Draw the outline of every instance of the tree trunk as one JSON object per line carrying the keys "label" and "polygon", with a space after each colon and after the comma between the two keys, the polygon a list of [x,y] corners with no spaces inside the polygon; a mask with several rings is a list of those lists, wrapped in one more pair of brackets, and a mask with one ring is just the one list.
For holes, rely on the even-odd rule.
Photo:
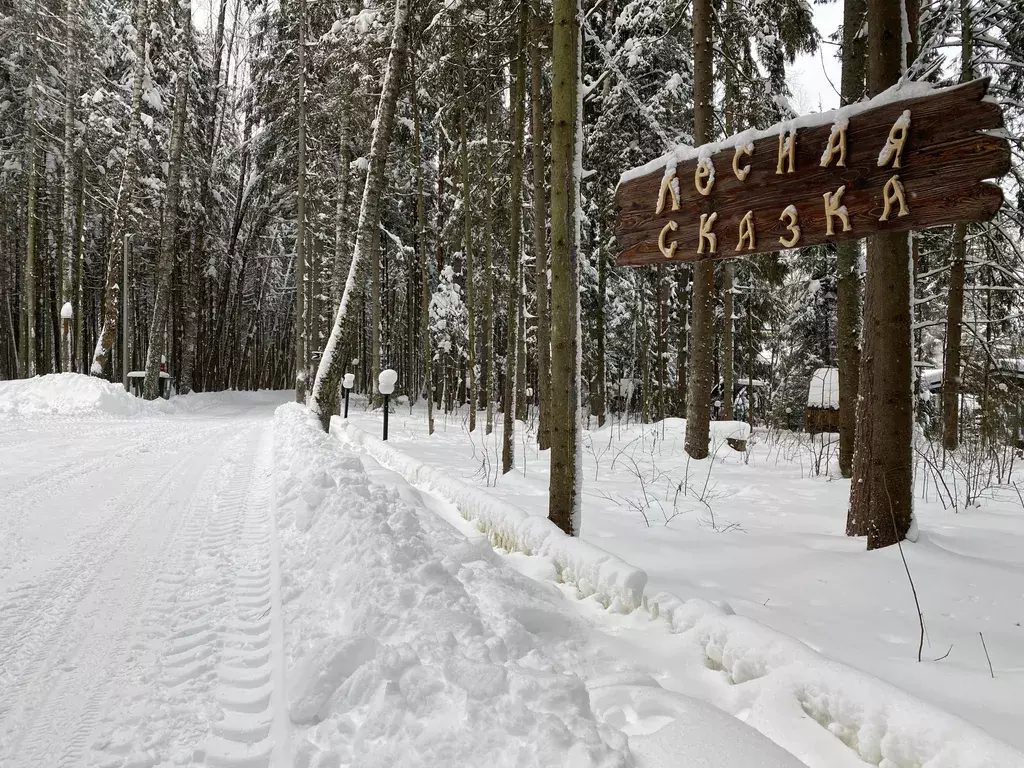
{"label": "tree trunk", "polygon": [[[420,265],[421,297],[421,342],[423,354],[428,435],[432,435],[434,431],[432,378],[432,354],[430,340],[429,315],[430,289],[426,245],[426,223],[424,199],[423,168],[421,129],[417,95],[417,81],[414,73],[412,78],[411,93],[411,101],[414,125],[414,154],[416,166],[417,222],[417,242]],[[439,176],[442,170],[438,168]]]}
{"label": "tree trunk", "polygon": [[104,289],[103,322],[97,338],[90,370],[93,376],[102,377],[108,364],[112,347],[117,337],[119,290],[128,291],[129,286],[119,287],[123,235],[126,225],[128,212],[137,179],[138,164],[137,160],[141,123],[141,108],[142,88],[146,72],[147,46],[150,25],[147,0],[140,0],[136,21],[135,66],[132,89],[132,101],[125,162],[115,202],[108,242],[107,264]]}
{"label": "tree trunk", "polygon": [[305,289],[306,233],[305,211],[306,183],[306,119],[305,92],[306,66],[305,62],[306,0],[298,0],[298,65],[299,69],[297,94],[298,124],[298,154],[296,212],[295,305],[295,378],[296,402],[306,403],[306,377],[307,363],[306,340],[306,302]]}
{"label": "tree trunk", "polygon": [[[77,55],[75,47],[77,9],[75,0],[67,0],[65,10],[65,48],[68,68],[66,86],[64,113],[63,186],[61,217],[61,245],[58,256],[61,263],[60,278],[63,283],[59,303],[70,303],[76,316],[82,312],[75,291],[74,245],[75,213],[74,105],[77,98]],[[61,345],[63,369],[67,373],[74,370],[73,323],[64,320]]]}
{"label": "tree trunk", "polygon": [[75,333],[74,349],[79,371],[84,371],[86,366],[85,323],[85,298],[83,285],[84,277],[84,227],[85,215],[84,170],[83,164],[79,158],[76,189],[75,216],[73,233],[74,247],[72,251],[75,266],[74,281]]}
{"label": "tree trunk", "polygon": [[514,423],[517,397],[519,336],[520,332],[519,309],[521,298],[519,267],[521,248],[522,185],[523,165],[525,94],[525,42],[528,14],[526,3],[520,3],[520,18],[511,97],[512,119],[512,151],[510,167],[510,204],[509,274],[507,311],[506,370],[504,386],[504,417],[502,451],[502,472],[507,473],[512,469],[514,462]]}
{"label": "tree trunk", "polygon": [[[712,387],[714,342],[714,261],[704,260],[694,264],[693,273],[690,370],[687,409],[685,448],[689,456],[695,459],[707,458],[709,452],[710,412]],[[711,141],[713,126],[713,78],[712,9],[710,0],[695,0],[693,8],[694,68],[694,142],[698,146]]]}
{"label": "tree trunk", "polygon": [[[912,511],[912,465],[911,452],[912,428],[910,287],[911,267],[907,234],[898,233],[873,236],[874,258],[869,265],[868,278],[873,294],[870,313],[865,318],[865,333],[873,338],[872,389],[870,405],[871,451],[869,474],[870,494],[868,524],[868,549],[882,548],[901,541],[909,528]],[[868,0],[869,31],[868,84],[872,95],[880,93],[898,81],[902,70],[902,3],[898,0]]]}
{"label": "tree trunk", "polygon": [[535,260],[535,277],[537,341],[538,431],[538,444],[542,451],[550,447],[550,322],[548,306],[548,267],[546,221],[547,205],[545,175],[544,128],[542,90],[541,37],[543,30],[539,0],[533,0],[531,11],[533,22],[530,46],[531,86],[531,149],[533,180],[533,244]]}
{"label": "tree trunk", "polygon": [[678,267],[677,273],[678,279],[678,297],[679,327],[677,343],[677,416],[686,417],[688,397],[688,377],[687,373],[688,359],[689,318],[690,278],[691,274],[688,267]]}
{"label": "tree trunk", "polygon": [[349,302],[355,290],[356,273],[368,249],[373,247],[374,235],[379,226],[379,209],[399,87],[405,62],[408,13],[408,0],[396,0],[393,38],[384,75],[370,149],[369,163],[360,210],[355,247],[346,283],[329,338],[322,354],[313,388],[311,408],[318,417],[324,430],[328,429],[331,416],[337,411],[339,382],[344,368],[344,361],[338,351]]}
{"label": "tree trunk", "polygon": [[578,368],[578,297],[574,272],[578,270],[577,195],[576,163],[579,159],[577,137],[579,64],[578,60],[579,28],[577,0],[554,0],[553,5],[551,175],[551,432],[549,496],[549,518],[568,535],[579,535],[576,441],[579,391],[574,375]]}
{"label": "tree trunk", "polygon": [[735,370],[734,353],[735,349],[734,330],[734,301],[735,265],[732,261],[724,263],[722,272],[723,282],[722,288],[723,304],[722,350],[722,384],[723,388],[722,397],[722,418],[729,421],[734,420],[734,402]]}
{"label": "tree trunk", "polygon": [[605,306],[607,286],[607,265],[608,257],[605,244],[607,238],[603,237],[598,246],[598,288],[596,305],[595,327],[596,345],[595,378],[596,384],[595,388],[593,409],[596,415],[598,427],[603,427],[606,422],[606,412],[607,408],[606,399],[607,390],[606,375],[606,321]]}
{"label": "tree trunk", "polygon": [[[947,306],[946,332],[941,401],[943,429],[942,434],[943,447],[948,451],[956,450],[959,445],[959,406],[961,382],[961,353],[967,224],[956,224],[954,230],[953,255],[950,273]],[[969,0],[961,0],[962,58],[961,82],[968,82],[973,76],[972,58],[973,54],[973,39]]]}
{"label": "tree trunk", "polygon": [[[494,343],[494,281],[492,275],[493,253],[493,218],[492,211],[494,190],[493,177],[494,172],[493,161],[494,148],[493,121],[491,101],[489,95],[484,101],[486,141],[486,166],[484,176],[485,195],[484,212],[484,250],[485,260],[483,280],[484,284],[483,308],[484,312],[484,363],[482,367],[483,379],[481,390],[486,411],[485,434],[493,433],[494,379],[495,354]],[[503,405],[506,411],[512,406],[506,398]],[[510,252],[510,271],[512,268],[511,263],[515,256]],[[506,385],[505,394],[511,391]],[[512,369],[506,369],[506,377]],[[514,354],[510,359],[515,361]]]}
{"label": "tree trunk", "polygon": [[[175,254],[175,239],[177,226],[181,171],[181,160],[186,109],[188,68],[183,39],[178,54],[181,59],[177,74],[171,131],[168,175],[160,239],[157,286],[149,335],[143,396],[148,400],[155,400],[159,395],[159,380],[161,369],[161,359],[164,348],[164,329],[166,324]],[[184,25],[189,19],[179,18],[180,35],[186,34]]]}
{"label": "tree trunk", "polygon": [[463,243],[463,257],[465,273],[468,334],[468,374],[469,432],[475,431],[477,405],[476,358],[475,274],[473,256],[472,227],[472,206],[470,190],[470,177],[467,126],[467,115],[468,107],[466,94],[465,75],[468,64],[464,41],[461,41],[463,56],[458,72],[460,149],[463,202],[464,236]]}
{"label": "tree trunk", "polygon": [[[845,241],[837,244],[837,314],[839,401],[839,429],[840,433],[839,466],[843,478],[852,476],[858,425],[857,415],[860,374],[860,241]],[[864,20],[865,0],[845,0],[843,30],[843,63],[841,87],[842,104],[847,105],[859,101],[864,93],[865,59],[865,39],[860,34]]]}
{"label": "tree trunk", "polygon": [[[851,488],[846,530],[848,536],[867,536],[871,509],[871,496],[873,488],[869,481],[873,425],[871,414],[873,399],[874,351],[874,336],[868,333],[865,326],[864,344],[859,357],[859,395],[856,405],[856,448],[853,459]],[[868,280],[865,285],[864,314],[866,318],[874,316],[874,290],[872,282]],[[868,239],[866,254],[869,275],[876,258],[873,239]]]}
{"label": "tree trunk", "polygon": [[28,379],[36,375],[37,349],[37,326],[36,321],[37,301],[37,263],[36,244],[38,233],[37,213],[38,179],[37,145],[38,141],[38,118],[35,92],[36,86],[34,82],[31,87],[33,95],[29,98],[27,168],[26,236],[25,241],[26,255],[23,276],[23,297],[22,301],[23,327],[23,376]]}

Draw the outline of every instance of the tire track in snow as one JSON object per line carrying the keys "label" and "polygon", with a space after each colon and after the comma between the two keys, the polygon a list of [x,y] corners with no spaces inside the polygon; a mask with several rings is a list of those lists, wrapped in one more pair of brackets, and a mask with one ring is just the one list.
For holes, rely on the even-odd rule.
{"label": "tire track in snow", "polygon": [[145,637],[151,657],[134,671],[134,696],[124,703],[118,717],[107,717],[103,737],[95,741],[88,763],[103,766],[151,765],[159,762],[256,767],[270,765],[277,730],[276,705],[282,693],[277,670],[282,668],[280,638],[280,612],[272,610],[277,596],[272,556],[270,432],[264,429],[258,440],[250,436],[239,460],[218,468],[219,481],[203,498],[198,510],[181,529],[172,547],[192,557],[171,559],[157,581]]}
{"label": "tire track in snow", "polygon": [[[0,578],[15,572],[24,555],[23,531],[31,515],[56,496],[67,496],[68,487],[88,479],[97,472],[112,467],[126,467],[151,437],[137,427],[133,429],[122,429],[96,435],[90,434],[90,443],[102,444],[116,438],[119,448],[113,451],[103,447],[92,450],[90,445],[84,446],[84,451],[76,447],[73,457],[32,475],[16,477],[10,486],[1,486],[4,512],[0,519],[0,542],[4,542],[0,554]],[[197,442],[206,442],[210,435],[220,435],[222,428],[202,429],[179,434],[172,432],[159,447],[159,453],[177,453],[184,447],[193,448]],[[98,520],[95,525],[83,526],[84,536],[107,536],[106,520]],[[55,453],[61,450],[59,446],[55,446]],[[67,425],[69,431],[75,427]]]}
{"label": "tire track in snow", "polygon": [[[62,570],[22,591],[38,609],[11,644],[11,648],[24,650],[14,672],[24,672],[7,690],[21,692],[0,732],[0,755],[6,754],[14,766],[79,765],[92,727],[104,703],[109,674],[123,659],[131,625],[147,594],[153,568],[165,555],[165,544],[183,518],[174,514],[183,491],[190,496],[203,476],[202,466],[209,464],[209,452],[194,444],[195,434],[191,433],[192,449],[164,471],[154,483],[152,477],[142,477],[122,497],[121,508],[112,525],[81,540]],[[0,630],[0,643],[6,645],[5,634]]]}

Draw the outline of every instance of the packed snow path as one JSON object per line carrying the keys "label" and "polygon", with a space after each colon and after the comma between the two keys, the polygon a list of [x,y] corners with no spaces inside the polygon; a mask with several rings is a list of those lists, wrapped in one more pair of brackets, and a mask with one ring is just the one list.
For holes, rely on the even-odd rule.
{"label": "packed snow path", "polygon": [[15,767],[188,764],[261,766],[270,764],[282,718],[281,622],[272,517],[271,415],[284,396],[253,397],[241,406],[221,401],[189,415],[116,421],[68,418],[0,421],[0,666],[0,765]]}

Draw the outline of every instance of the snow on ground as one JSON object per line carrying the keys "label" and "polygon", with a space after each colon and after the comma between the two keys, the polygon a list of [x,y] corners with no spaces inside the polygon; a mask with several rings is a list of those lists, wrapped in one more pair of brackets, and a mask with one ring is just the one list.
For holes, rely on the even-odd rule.
{"label": "snow on ground", "polygon": [[[690,486],[711,489],[700,503],[685,494],[670,525],[646,528],[622,497],[635,499],[640,475],[679,452],[667,441],[623,432],[610,438],[619,458],[591,444],[584,542],[567,542],[532,518],[502,529],[509,499],[536,512],[547,480],[536,454],[519,474],[486,488],[495,476],[478,441],[476,459],[460,427],[425,442],[418,422],[393,419],[394,447],[421,451],[444,470],[429,490],[405,480],[413,459],[396,462],[392,449],[325,434],[286,393],[221,393],[147,404],[84,377],[60,376],[0,384],[0,765],[7,766],[414,766],[690,766],[694,768],[849,768],[869,762],[889,768],[998,768],[1024,765],[1024,756],[942,710],[953,711],[1011,742],[1020,649],[997,623],[1015,610],[1013,515],[1005,510],[1002,549],[977,530],[975,509],[938,526],[922,514],[922,541],[907,551],[926,599],[930,579],[953,601],[970,589],[991,589],[1001,567],[1002,587],[989,605],[967,602],[944,620],[938,594],[925,607],[933,644],[979,622],[993,657],[996,681],[984,679],[968,650],[921,666],[909,662],[910,644],[893,644],[878,633],[909,632],[891,555],[871,556],[875,574],[815,505],[842,485],[798,477],[797,462],[781,457],[768,491],[749,494],[772,518],[731,500],[768,475],[769,460],[754,449],[751,463],[715,464],[712,480],[695,471]],[[808,639],[836,657],[924,697],[938,709],[819,654],[768,626]],[[458,507],[448,496],[460,478],[470,484]],[[801,604],[828,595],[839,608]],[[719,601],[680,600],[662,590]],[[940,533],[948,537],[943,550],[928,543]],[[492,541],[533,552],[494,550]],[[843,588],[834,596],[818,577]],[[463,506],[479,512],[471,524]]]}
{"label": "snow on ground", "polygon": [[802,763],[751,728],[695,698],[663,688],[647,661],[627,654],[606,620],[605,608],[593,597],[582,602],[553,583],[554,564],[545,558],[499,557],[484,538],[439,499],[418,492],[397,475],[322,433],[313,417],[297,405],[279,409],[275,426],[287,656],[289,663],[289,713],[297,729],[292,739],[297,766],[373,765],[388,766],[691,766],[695,768],[798,768]]}
{"label": "snow on ground", "polygon": [[[283,707],[273,707],[272,670],[283,657],[272,641],[272,627],[281,623],[272,606],[270,419],[274,408],[288,397],[280,393],[208,395],[178,399],[171,414],[133,404],[119,388],[72,375],[6,383],[0,391],[0,708],[0,766],[14,768],[231,763],[258,765],[260,754],[271,742],[256,739],[267,722],[287,720]],[[24,408],[45,391],[56,407]]]}
{"label": "snow on ground", "polygon": [[[921,599],[927,630],[923,663],[916,663],[919,623],[898,549],[867,553],[862,542],[843,535],[848,482],[827,478],[828,458],[818,444],[756,435],[748,455],[718,444],[715,463],[687,461],[683,453],[683,422],[671,419],[661,426],[612,425],[584,436],[584,539],[647,571],[649,596],[662,589],[685,598],[702,598],[803,641],[814,650],[893,685],[1019,748],[1024,744],[1019,725],[1024,719],[1024,548],[1024,510],[1015,495],[993,490],[978,508],[944,512],[933,491],[918,501],[919,542],[904,547]],[[512,475],[499,479],[500,443],[477,432],[471,440],[461,419],[437,414],[437,433],[428,439],[423,412],[404,407],[391,416],[389,445],[458,481],[487,490],[493,499],[507,501],[532,514],[545,514],[548,464],[521,427],[516,442],[520,465]],[[379,435],[380,415],[353,403],[351,423]],[[983,634],[993,665],[994,679],[990,674],[979,632]],[[1010,765],[1024,765],[1024,757],[1012,752]],[[725,707],[745,717],[745,707]]]}

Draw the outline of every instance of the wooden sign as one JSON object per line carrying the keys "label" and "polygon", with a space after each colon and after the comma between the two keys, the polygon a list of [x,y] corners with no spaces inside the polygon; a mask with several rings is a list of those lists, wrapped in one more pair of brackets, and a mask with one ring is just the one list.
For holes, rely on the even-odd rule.
{"label": "wooden sign", "polygon": [[[877,233],[916,230],[957,222],[986,220],[993,217],[1003,201],[1000,186],[982,181],[1008,173],[1011,152],[1006,138],[982,132],[1003,128],[1003,115],[997,103],[985,100],[988,78],[941,90],[932,90],[915,97],[892,100],[885,95],[872,101],[780,124],[767,131],[743,133],[719,143],[681,150],[624,175],[616,193],[619,214],[616,229],[620,266],[727,258],[864,237]],[[923,86],[910,84],[920,94]]]}

